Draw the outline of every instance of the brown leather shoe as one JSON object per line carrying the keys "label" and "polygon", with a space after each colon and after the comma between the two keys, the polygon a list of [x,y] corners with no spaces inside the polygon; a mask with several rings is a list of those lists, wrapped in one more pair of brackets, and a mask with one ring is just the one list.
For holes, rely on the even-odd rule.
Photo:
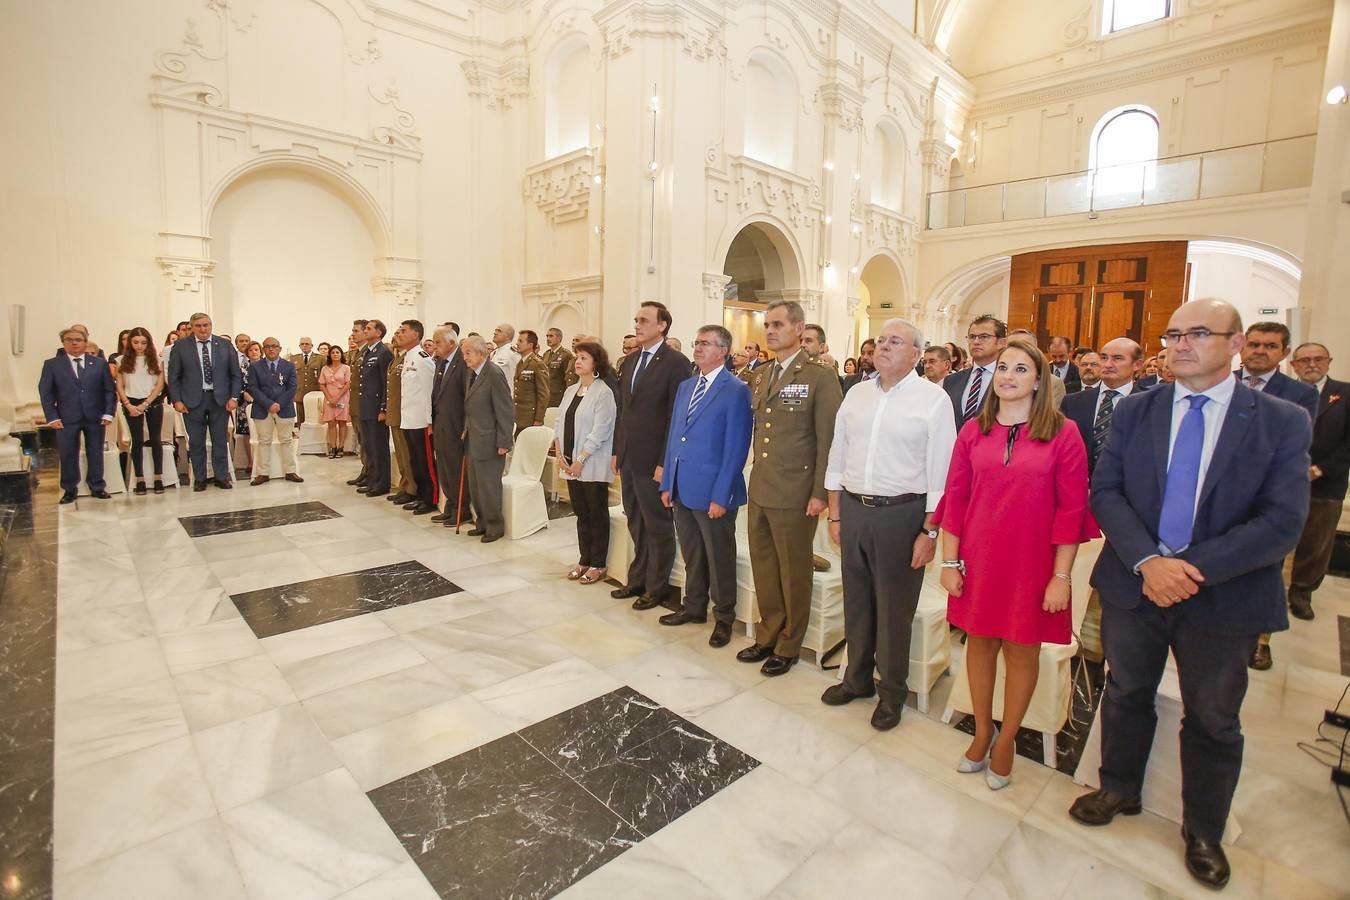
{"label": "brown leather shoe", "polygon": [[1271,669],[1273,665],[1273,660],[1269,645],[1258,643],[1250,656],[1248,665],[1252,669],[1260,671],[1265,671]]}
{"label": "brown leather shoe", "polygon": [[1069,811],[1070,816],[1082,824],[1093,826],[1103,826],[1110,823],[1116,815],[1138,815],[1142,809],[1139,797],[1130,798],[1104,789],[1100,789],[1081,796],[1074,802]]}
{"label": "brown leather shoe", "polygon": [[903,709],[902,704],[894,704],[882,699],[878,703],[871,718],[870,723],[875,729],[883,731],[892,729],[900,723]]}
{"label": "brown leather shoe", "polygon": [[1182,835],[1185,845],[1185,860],[1186,868],[1194,878],[1209,887],[1217,889],[1224,887],[1229,880],[1231,872],[1229,864],[1220,842],[1201,839],[1190,835],[1183,826]]}
{"label": "brown leather shoe", "polygon": [[254,477],[250,482],[250,486],[258,486],[266,483],[270,480],[270,476],[264,476],[260,475]]}
{"label": "brown leather shoe", "polygon": [[733,623],[720,621],[715,624],[708,641],[710,647],[719,648],[725,646],[729,643]]}
{"label": "brown leather shoe", "polygon": [[747,663],[758,663],[763,661],[773,654],[773,646],[753,644],[749,647],[744,648],[736,654],[736,660]]}
{"label": "brown leather shoe", "polygon": [[285,480],[290,482],[299,483],[303,483],[304,479],[296,473],[289,473],[285,475]]}

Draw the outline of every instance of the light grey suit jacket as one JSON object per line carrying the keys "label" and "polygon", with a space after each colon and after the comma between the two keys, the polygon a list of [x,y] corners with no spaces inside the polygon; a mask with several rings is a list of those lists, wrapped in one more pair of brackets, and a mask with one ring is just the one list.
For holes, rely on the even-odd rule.
{"label": "light grey suit jacket", "polygon": [[[612,389],[602,380],[596,379],[581,400],[576,410],[574,428],[576,453],[588,454],[578,481],[611,483],[614,477],[611,466],[612,449],[616,412],[616,403]],[[559,405],[559,417],[555,427],[559,459],[572,456],[571,449],[563,446],[565,415],[581,385],[573,384],[566,388]],[[563,473],[562,477],[568,481],[573,477]]]}
{"label": "light grey suit jacket", "polygon": [[498,456],[498,448],[510,449],[513,445],[514,417],[510,387],[501,369],[488,360],[483,366],[476,380],[472,376],[472,371],[466,374],[465,417],[465,436],[468,454],[471,460],[487,460]]}

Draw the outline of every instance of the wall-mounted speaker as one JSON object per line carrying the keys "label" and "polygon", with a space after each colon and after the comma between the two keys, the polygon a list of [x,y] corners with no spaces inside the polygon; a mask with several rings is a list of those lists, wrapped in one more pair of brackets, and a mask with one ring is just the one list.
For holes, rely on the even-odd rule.
{"label": "wall-mounted speaker", "polygon": [[11,351],[13,356],[20,356],[24,354],[25,338],[26,307],[18,304],[12,304],[9,308],[9,321],[11,340]]}

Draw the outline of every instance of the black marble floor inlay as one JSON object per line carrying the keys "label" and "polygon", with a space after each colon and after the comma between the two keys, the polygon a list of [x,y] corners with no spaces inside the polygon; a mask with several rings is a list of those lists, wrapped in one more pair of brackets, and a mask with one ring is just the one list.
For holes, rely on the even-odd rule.
{"label": "black marble floor inlay", "polygon": [[300,503],[198,515],[178,518],[190,537],[201,537],[337,518],[340,514],[321,502],[312,501]]}
{"label": "black marble floor inlay", "polygon": [[757,767],[759,762],[626,686],[529,727],[370,791],[369,797],[440,897],[552,897]]}
{"label": "black marble floor inlay", "polygon": [[457,593],[463,589],[418,562],[412,560],[362,570],[232,595],[232,600],[255,634],[260,639],[316,625]]}

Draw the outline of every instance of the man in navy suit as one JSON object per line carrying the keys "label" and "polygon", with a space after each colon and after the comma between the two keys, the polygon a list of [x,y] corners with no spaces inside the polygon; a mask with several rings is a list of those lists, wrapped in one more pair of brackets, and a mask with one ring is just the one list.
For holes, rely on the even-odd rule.
{"label": "man in navy suit", "polygon": [[1220,843],[1241,769],[1243,742],[1239,713],[1247,687],[1247,661],[1260,633],[1288,628],[1281,561],[1296,543],[1308,511],[1309,417],[1294,405],[1251,389],[1230,375],[1229,360],[1245,344],[1239,313],[1227,302],[1209,299],[1185,303],[1173,313],[1165,335],[1175,382],[1124,400],[1115,411],[1110,434],[1092,479],[1092,509],[1107,539],[1091,578],[1103,601],[1102,639],[1109,670],[1101,708],[1102,738],[1101,788],[1076,800],[1069,813],[1082,824],[1105,825],[1117,814],[1137,814],[1156,723],[1155,694],[1170,652],[1175,659],[1184,705],[1181,750],[1184,858],[1191,875],[1209,887],[1223,887],[1231,870]]}
{"label": "man in navy suit", "polygon": [[968,328],[967,341],[972,364],[966,369],[947,376],[941,385],[948,394],[952,404],[956,429],[958,434],[967,420],[976,417],[992,382],[995,362],[999,353],[1007,345],[1008,331],[1006,323],[991,315],[985,314],[974,319]]}
{"label": "man in navy suit", "polygon": [[753,428],[750,389],[725,367],[733,336],[721,325],[706,325],[698,331],[692,351],[698,374],[680,384],[675,395],[661,471],[660,493],[662,504],[672,509],[686,573],[683,609],[660,617],[660,624],[670,626],[706,622],[710,593],[716,622],[708,644],[716,648],[727,645],[735,619],[737,554],[735,524],[738,509],[746,503],[747,493],[743,474]]}
{"label": "man in navy suit", "polygon": [[296,473],[296,463],[292,445],[297,413],[295,398],[298,381],[298,371],[291,361],[280,357],[281,344],[276,337],[266,337],[262,345],[265,358],[250,365],[247,381],[247,392],[254,398],[250,413],[257,440],[257,451],[255,455],[255,472],[251,484],[257,486],[270,481],[271,446],[275,441],[280,444],[280,453],[287,481],[302,482],[303,478]]}
{"label": "man in navy suit", "polygon": [[1052,374],[1063,382],[1067,394],[1075,393],[1082,389],[1081,377],[1078,367],[1070,358],[1072,344],[1068,337],[1060,336],[1055,336],[1050,339],[1047,355],[1050,361]]}
{"label": "man in navy suit", "polygon": [[207,480],[205,440],[209,431],[212,447],[213,484],[222,489],[232,489],[229,467],[227,423],[237,406],[237,399],[242,391],[242,377],[237,350],[228,340],[212,334],[212,321],[207,314],[199,312],[190,317],[191,336],[179,340],[185,345],[170,355],[168,375],[169,390],[176,410],[184,416],[189,444],[189,455],[194,476],[194,491],[205,491]]}
{"label": "man in navy suit", "polygon": [[44,361],[38,385],[40,398],[47,421],[57,432],[60,461],[60,483],[64,493],[59,502],[66,505],[76,499],[79,480],[79,451],[81,435],[84,439],[87,461],[87,480],[92,497],[110,500],[103,474],[104,427],[111,422],[116,408],[116,390],[107,364],[104,359],[87,354],[87,338],[85,332],[72,328],[61,332],[62,354]]}
{"label": "man in navy suit", "polygon": [[[1307,412],[1311,421],[1317,418],[1319,398],[1316,389],[1285,375],[1277,369],[1290,350],[1290,331],[1284,324],[1275,322],[1257,322],[1246,330],[1246,342],[1241,353],[1242,366],[1233,373],[1239,380],[1252,389],[1296,403]],[[1251,668],[1264,671],[1273,667],[1273,658],[1269,646],[1270,634],[1263,633],[1253,650],[1249,664]]]}
{"label": "man in navy suit", "polygon": [[1080,433],[1084,438],[1088,455],[1089,472],[1093,471],[1103,449],[1115,409],[1124,398],[1140,390],[1134,382],[1143,366],[1141,347],[1130,338],[1123,337],[1107,342],[1100,351],[1100,381],[1092,387],[1073,393],[1067,393],[1061,403],[1062,412],[1077,424]]}

